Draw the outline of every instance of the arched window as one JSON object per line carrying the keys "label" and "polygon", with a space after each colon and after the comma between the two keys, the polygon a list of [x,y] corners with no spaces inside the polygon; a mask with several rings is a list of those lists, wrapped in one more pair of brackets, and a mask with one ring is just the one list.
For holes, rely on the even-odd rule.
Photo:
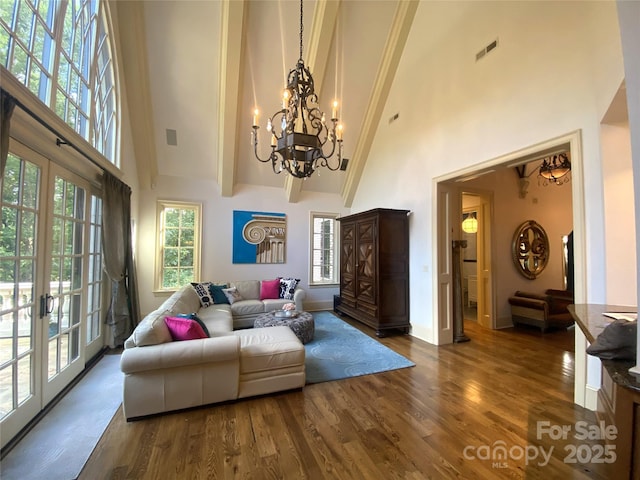
{"label": "arched window", "polygon": [[0,62],[35,95],[112,163],[119,166],[117,155],[118,117],[117,83],[113,66],[110,36],[107,20],[106,4],[97,0],[16,0],[12,1],[0,1]]}

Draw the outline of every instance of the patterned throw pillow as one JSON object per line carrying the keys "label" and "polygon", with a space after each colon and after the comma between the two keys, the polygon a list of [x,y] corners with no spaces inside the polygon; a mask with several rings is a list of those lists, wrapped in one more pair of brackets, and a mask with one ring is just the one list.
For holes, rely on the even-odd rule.
{"label": "patterned throw pillow", "polygon": [[300,281],[300,279],[290,278],[281,278],[280,283],[279,298],[288,299],[292,300],[294,297],[294,292],[297,285]]}
{"label": "patterned throw pillow", "polygon": [[243,300],[243,297],[238,293],[236,288],[235,287],[231,287],[231,288],[224,289],[222,290],[226,296],[229,304],[232,304],[237,301]]}
{"label": "patterned throw pillow", "polygon": [[211,282],[198,283],[192,282],[191,284],[198,296],[202,307],[208,307],[214,303],[214,302],[211,296],[210,290]]}

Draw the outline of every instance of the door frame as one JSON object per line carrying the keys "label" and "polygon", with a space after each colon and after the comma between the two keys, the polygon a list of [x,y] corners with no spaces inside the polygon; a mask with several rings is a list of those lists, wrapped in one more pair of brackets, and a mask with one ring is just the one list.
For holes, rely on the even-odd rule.
{"label": "door frame", "polygon": [[[499,168],[512,168],[531,160],[542,152],[568,146],[571,153],[572,165],[572,198],[574,245],[575,303],[586,303],[586,272],[585,268],[586,252],[584,182],[581,130],[577,130],[480,163],[434,178],[432,182],[432,191],[434,192],[432,233],[433,257],[438,263],[451,256],[443,249],[451,234],[452,214],[448,197],[441,194],[444,189],[452,190],[451,186],[492,172]],[[440,265],[434,273],[433,291],[434,343],[438,345],[452,342],[449,329],[453,322],[451,306],[453,299],[450,288],[440,280]],[[586,383],[586,352],[583,359],[576,359],[574,402],[584,406]],[[457,215],[462,210],[458,208]]]}

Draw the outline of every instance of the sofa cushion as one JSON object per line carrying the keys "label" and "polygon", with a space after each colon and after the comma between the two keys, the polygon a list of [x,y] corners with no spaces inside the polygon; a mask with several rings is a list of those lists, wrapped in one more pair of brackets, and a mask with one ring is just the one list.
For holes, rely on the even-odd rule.
{"label": "sofa cushion", "polygon": [[292,366],[304,365],[305,359],[305,348],[288,326],[277,326],[273,327],[259,328],[235,331],[232,333],[240,339],[240,373],[245,374],[255,372],[274,370]]}
{"label": "sofa cushion", "polygon": [[234,303],[231,307],[231,311],[234,316],[250,315],[264,313],[264,305],[262,301],[255,299],[249,300],[242,300]]}
{"label": "sofa cushion", "polygon": [[240,294],[235,287],[231,287],[222,290],[227,299],[229,304],[233,305],[235,302],[243,300],[243,298]]}
{"label": "sofa cushion", "polygon": [[273,280],[265,280],[261,281],[260,300],[271,299],[276,299],[281,297],[279,296],[280,290],[280,280],[281,279],[277,278]]}
{"label": "sofa cushion", "polygon": [[141,347],[144,346],[153,345],[171,342],[172,338],[168,328],[164,322],[164,318],[171,315],[171,312],[164,310],[156,310],[145,317],[145,318],[135,329],[132,336],[135,346]]}
{"label": "sofa cushion", "polygon": [[164,320],[170,332],[171,336],[174,341],[179,341],[192,340],[204,338],[208,338],[199,323],[192,319],[181,317],[173,317],[167,316]]}
{"label": "sofa cushion", "polygon": [[275,310],[279,310],[283,309],[283,306],[291,302],[290,300],[282,299],[268,299],[263,301],[264,307],[264,312],[270,312]]}
{"label": "sofa cushion", "polygon": [[294,293],[295,289],[300,281],[300,279],[290,278],[280,278],[279,283],[280,283],[279,288],[279,298],[292,300],[294,297]]}
{"label": "sofa cushion", "polygon": [[216,305],[201,309],[198,313],[198,315],[205,325],[206,325],[211,337],[226,335],[233,331],[233,319],[230,305],[226,304],[214,304]]}
{"label": "sofa cushion", "polygon": [[260,280],[246,280],[244,281],[236,281],[231,284],[232,287],[236,287],[239,294],[246,300],[252,299],[257,300],[260,298]]}

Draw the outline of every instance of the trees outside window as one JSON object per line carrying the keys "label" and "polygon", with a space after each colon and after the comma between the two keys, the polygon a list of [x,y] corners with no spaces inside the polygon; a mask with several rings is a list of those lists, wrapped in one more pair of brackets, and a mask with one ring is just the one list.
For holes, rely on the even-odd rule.
{"label": "trees outside window", "polygon": [[201,225],[201,205],[196,203],[158,201],[158,218],[156,264],[156,290],[178,290],[182,285],[199,280],[200,276],[200,247]]}

